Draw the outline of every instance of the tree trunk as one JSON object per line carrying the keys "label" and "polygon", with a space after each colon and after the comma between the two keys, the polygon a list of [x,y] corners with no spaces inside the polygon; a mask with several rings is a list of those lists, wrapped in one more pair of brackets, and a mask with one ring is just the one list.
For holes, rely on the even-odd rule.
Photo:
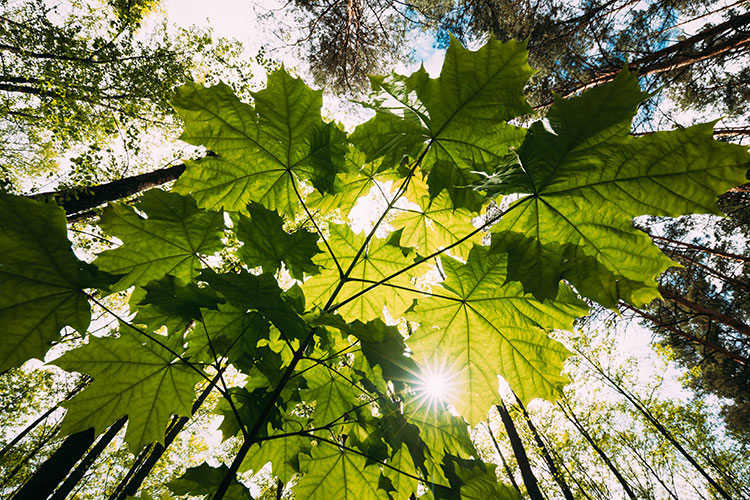
{"label": "tree trunk", "polygon": [[741,289],[746,291],[750,291],[750,283],[747,283],[727,275],[719,271],[708,265],[702,263],[693,259],[687,255],[675,249],[671,249],[668,253],[670,258],[673,258],[681,263],[686,263],[692,266],[696,266],[706,273],[736,288]]}
{"label": "tree trunk", "polygon": [[68,222],[74,222],[93,215],[89,211],[108,202],[115,201],[141,192],[147,189],[175,180],[183,173],[186,167],[183,163],[173,166],[91,187],[78,190],[55,192],[46,192],[30,196],[30,198],[42,201],[56,201],[66,211]]}
{"label": "tree trunk", "polygon": [[604,370],[585,355],[579,351],[577,351],[614,389],[624,397],[643,415],[645,419],[655,427],[659,433],[673,445],[683,456],[709,483],[719,494],[727,500],[732,500],[729,495],[687,451],[665,427],[627,390],[614,381]]}
{"label": "tree trunk", "polygon": [[17,464],[6,476],[0,483],[0,488],[4,487],[8,482],[11,479],[22,470],[23,466],[30,462],[39,452],[44,446],[52,440],[60,429],[60,424],[54,426],[47,436],[42,435],[41,438],[30,453],[29,453],[20,461]]}
{"label": "tree trunk", "polygon": [[49,457],[19,491],[10,500],[37,500],[46,499],[65,478],[94,442],[96,435],[93,428],[85,430],[68,436],[62,444],[51,457]]}
{"label": "tree trunk", "polygon": [[526,453],[521,440],[518,434],[514,424],[503,402],[501,402],[496,408],[506,429],[512,447],[518,463],[522,478],[526,487],[527,493],[532,500],[545,500],[539,488],[537,480],[533,473]]}
{"label": "tree trunk", "polygon": [[[739,29],[750,24],[750,13],[745,13],[713,27],[702,31],[684,40],[641,58],[631,61],[628,65],[629,69],[636,72],[641,76],[666,72],[692,65],[734,50],[747,46],[750,42],[750,35]],[[560,96],[564,98],[585,90],[613,80],[623,68],[619,67],[599,71],[587,82],[581,83],[559,92]],[[700,43],[713,38],[717,38],[734,31],[739,34],[712,45],[700,51],[690,50]],[[543,108],[549,106],[550,102],[538,107]]]}
{"label": "tree trunk", "polygon": [[724,314],[718,311],[699,304],[679,295],[663,286],[659,286],[659,291],[664,297],[701,315],[707,316],[717,322],[723,324],[732,328],[738,332],[750,337],[750,326],[741,321]]}
{"label": "tree trunk", "polygon": [[[150,453],[146,456],[146,450],[143,450],[125,477],[118,485],[113,493],[109,496],[109,500],[123,500],[129,496],[135,496],[143,481],[148,475],[166,450],[182,430],[189,420],[189,417],[174,417],[171,424],[168,428],[163,446],[159,443],[155,443],[151,449]],[[193,404],[191,410],[192,415],[197,411],[214,388],[223,375],[223,369],[221,369],[208,385],[201,393]]]}
{"label": "tree trunk", "polygon": [[[575,483],[578,488],[578,491],[588,500],[593,500],[586,490],[590,489],[570,471],[566,465],[564,460],[557,452],[553,447],[549,447],[550,451],[557,459],[563,469],[567,474]],[[596,484],[595,483],[593,489],[595,489],[599,495],[599,498],[603,498]]]}
{"label": "tree trunk", "polygon": [[566,417],[578,430],[581,434],[605,463],[612,473],[613,473],[625,492],[631,500],[637,500],[636,496],[629,484],[606,454],[593,439],[591,435],[586,430],[579,421],[570,407],[558,401],[558,406],[563,412]]}
{"label": "tree trunk", "polygon": [[491,428],[489,420],[486,423],[487,429],[495,448],[499,455],[504,468],[513,487],[518,491],[519,495],[523,495],[507,463]]}
{"label": "tree trunk", "polygon": [[[718,250],[703,246],[689,243],[669,238],[651,234],[646,232],[652,239],[664,242],[665,243],[680,246],[694,250],[742,262],[746,262],[750,263],[750,257]],[[743,192],[741,191],[734,191],[730,190],[729,192]]]}
{"label": "tree trunk", "polygon": [[83,459],[71,474],[67,477],[63,483],[49,500],[65,500],[70,493],[91,466],[127,422],[127,417],[123,417],[112,424],[108,430],[99,440],[96,444]]}
{"label": "tree trunk", "polygon": [[557,467],[542,439],[536,427],[533,423],[527,410],[518,396],[514,393],[517,404],[521,410],[526,422],[534,437],[536,443],[539,448],[543,458],[547,465],[552,476],[560,488],[566,500],[574,500],[574,497],[561,472]]}
{"label": "tree trunk", "polygon": [[[50,416],[55,411],[60,407],[60,402],[49,409],[25,428],[8,443],[0,451],[0,459],[30,432]],[[76,394],[85,388],[88,384],[88,382],[79,384],[67,394],[63,401],[69,400]]]}
{"label": "tree trunk", "polygon": [[617,433],[622,443],[626,445],[636,456],[643,465],[661,485],[669,495],[671,497],[675,500],[679,500],[679,499],[675,492],[674,493],[661,478],[654,468],[650,465],[647,459],[637,450],[635,445],[634,445],[623,436],[622,433]]}
{"label": "tree trunk", "polygon": [[709,349],[730,359],[744,366],[750,366],[750,360],[743,357],[722,347],[676,327],[671,325],[663,324],[658,317],[652,315],[647,312],[629,305],[621,301],[620,306],[632,311],[639,316],[650,321],[655,324],[657,328],[666,330],[695,343],[702,345]]}

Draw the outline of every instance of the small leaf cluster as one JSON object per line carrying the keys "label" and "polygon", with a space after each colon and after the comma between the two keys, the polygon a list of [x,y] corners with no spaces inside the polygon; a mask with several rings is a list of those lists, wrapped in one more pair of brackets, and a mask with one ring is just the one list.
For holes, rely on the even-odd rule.
{"label": "small leaf cluster", "polygon": [[[422,493],[431,498],[515,498],[517,493],[497,481],[493,466],[480,461],[468,428],[486,419],[489,409],[500,401],[498,376],[503,377],[524,404],[535,398],[555,399],[567,380],[562,371],[569,349],[548,335],[588,313],[587,299],[612,308],[622,301],[639,306],[659,296],[655,278],[673,263],[630,223],[634,216],[717,212],[716,195],[743,181],[749,158],[745,148],[712,141],[711,124],[641,137],[629,136],[630,123],[645,95],[629,72],[581,96],[555,102],[544,119],[524,128],[514,123],[532,111],[521,93],[532,72],[524,43],[491,41],[473,53],[452,40],[440,76],[432,78],[423,68],[412,74],[373,77],[370,105],[375,115],[349,134],[321,118],[322,95],[281,69],[269,75],[267,88],[253,94],[253,104],[242,103],[226,85],[187,84],[177,90],[173,103],[186,125],[181,139],[216,153],[191,162],[171,191],[149,190],[133,205],[113,203],[101,215],[100,228],[123,243],[87,264],[73,256],[63,214],[57,206],[0,194],[0,371],[44,355],[66,325],[84,334],[90,325],[90,303],[104,307],[100,295],[130,289],[131,320],[121,319],[117,336],[97,338],[51,362],[63,369],[91,376],[93,383],[68,403],[62,431],[71,433],[93,427],[99,433],[122,416],[128,416],[126,442],[133,454],[163,437],[171,416],[190,416],[211,390],[221,392],[222,437],[240,436],[242,444],[232,464],[215,469],[204,463],[169,485],[175,493],[250,498],[235,473],[259,470],[270,461],[273,474],[304,499],[403,498]],[[344,223],[358,200],[374,191],[385,208],[363,234]],[[239,243],[230,272],[218,263],[229,231]],[[436,376],[445,381],[445,401],[430,397],[423,389]],[[223,377],[229,365],[246,376],[242,386],[229,387]],[[423,278],[436,270],[443,278],[438,284]],[[503,210],[483,213],[492,200]],[[304,223],[288,230],[294,217]]]}

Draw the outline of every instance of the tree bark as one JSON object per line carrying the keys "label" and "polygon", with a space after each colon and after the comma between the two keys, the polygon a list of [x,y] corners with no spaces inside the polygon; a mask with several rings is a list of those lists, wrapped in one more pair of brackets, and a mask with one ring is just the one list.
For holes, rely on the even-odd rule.
{"label": "tree bark", "polygon": [[[713,131],[713,137],[722,137],[745,136],[750,135],[750,127],[735,127],[715,128]],[[629,134],[636,137],[637,137],[655,134],[660,131],[650,131],[648,132],[636,132]],[[728,191],[736,191],[738,188],[733,188]],[[746,189],[741,192],[748,192]]]}
{"label": "tree bark", "polygon": [[127,417],[123,417],[112,424],[108,430],[99,440],[73,471],[65,480],[49,500],[65,500],[69,494],[78,483],[88,469],[101,454],[127,422]]}
{"label": "tree bark", "polygon": [[595,451],[605,463],[612,473],[613,473],[625,492],[631,500],[637,500],[637,497],[628,483],[607,455],[597,444],[579,421],[570,407],[558,401],[558,406],[563,412],[568,419],[578,430]]}
{"label": "tree bark", "polygon": [[707,316],[716,321],[732,328],[738,332],[750,337],[750,326],[739,320],[724,314],[718,311],[699,304],[679,295],[663,286],[659,286],[659,292],[666,298],[699,314]]}
{"label": "tree bark", "polygon": [[147,189],[158,186],[177,179],[186,170],[184,163],[146,173],[79,190],[50,192],[40,193],[29,197],[33,199],[43,201],[55,201],[66,211],[68,222],[74,222],[91,215],[89,211],[108,202],[115,201],[141,192]]}
{"label": "tree bark", "polygon": [[513,487],[518,491],[519,495],[523,495],[506,461],[497,441],[491,429],[489,419],[486,423],[487,429],[495,448],[498,453],[504,468],[510,480]]}
{"label": "tree bark", "polygon": [[95,430],[91,428],[68,436],[62,444],[51,457],[49,457],[19,491],[10,500],[35,500],[46,499],[70,472],[75,465],[84,455],[96,438]]}
{"label": "tree bark", "polygon": [[750,360],[743,357],[720,346],[706,340],[684,331],[681,329],[671,325],[666,325],[661,323],[658,317],[652,315],[647,312],[632,306],[624,302],[620,302],[621,307],[625,308],[632,311],[639,316],[652,322],[657,328],[666,330],[675,334],[687,340],[704,346],[709,349],[730,359],[744,366],[750,366]]}
{"label": "tree bark", "polygon": [[[651,234],[647,233],[653,240],[657,240],[669,244],[680,246],[694,250],[742,262],[746,262],[750,263],[750,257],[723,251],[718,250],[703,246],[689,243],[673,239]],[[739,191],[734,191],[730,190],[727,192],[741,192]]]}
{"label": "tree bark", "polygon": [[[750,24],[750,11],[731,19],[648,55],[627,63],[628,68],[640,76],[652,75],[686,67],[750,45],[750,34],[739,29]],[[622,71],[623,67],[600,69],[587,81],[573,84],[567,88],[559,89],[558,95],[564,98],[611,81]],[[702,50],[690,50],[700,43],[712,39],[716,39],[735,31],[737,34],[707,47]],[[539,110],[549,107],[554,101],[551,100],[533,108]]]}
{"label": "tree bark", "polygon": [[[670,71],[695,64],[731,51],[750,45],[750,34],[739,30],[750,23],[750,13],[745,13],[694,35],[649,55],[632,61],[628,65],[629,69],[643,76]],[[564,98],[585,90],[612,81],[623,68],[619,67],[598,71],[591,79],[560,91],[559,95]],[[686,51],[707,40],[719,37],[735,30],[738,34],[699,51],[693,51],[685,55]],[[539,105],[536,109],[541,109],[549,106],[552,101]]]}
{"label": "tree bark", "polygon": [[501,402],[496,408],[505,427],[518,463],[522,478],[526,487],[527,492],[531,500],[545,500],[539,488],[537,480],[532,471],[529,460],[515,426],[505,405]]}
{"label": "tree bark", "polygon": [[542,439],[527,410],[518,396],[514,393],[517,404],[521,410],[526,422],[534,437],[536,443],[539,448],[543,458],[547,465],[552,476],[560,488],[566,500],[574,500],[574,497],[561,472],[557,467]]}

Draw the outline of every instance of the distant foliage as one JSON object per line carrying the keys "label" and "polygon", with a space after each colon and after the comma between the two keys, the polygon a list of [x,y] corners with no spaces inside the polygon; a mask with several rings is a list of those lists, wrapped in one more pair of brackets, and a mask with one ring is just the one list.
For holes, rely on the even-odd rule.
{"label": "distant foliage", "polygon": [[[260,469],[267,461],[284,484],[293,479],[298,499],[406,498],[425,490],[435,498],[516,498],[516,491],[498,482],[493,466],[480,461],[467,427],[484,421],[492,404],[499,403],[498,376],[505,378],[524,404],[535,398],[556,399],[567,380],[561,373],[569,349],[547,335],[554,329],[568,329],[589,310],[584,298],[612,308],[621,300],[639,307],[659,296],[656,278],[673,263],[630,223],[634,216],[717,212],[716,196],[743,181],[749,158],[745,148],[713,141],[711,124],[636,138],[629,135],[631,121],[645,95],[629,72],[579,97],[554,102],[546,118],[525,129],[510,122],[531,110],[521,92],[532,74],[524,43],[491,41],[474,53],[452,40],[439,78],[425,72],[372,78],[374,117],[349,134],[321,118],[322,91],[314,91],[282,69],[269,75],[267,88],[253,94],[253,104],[242,103],[226,86],[181,86],[172,102],[186,124],[182,139],[216,153],[189,163],[171,192],[149,190],[133,205],[113,203],[101,215],[101,230],[123,242],[86,264],[72,254],[62,210],[23,198],[0,194],[0,371],[43,357],[66,325],[85,335],[90,323],[90,302],[102,306],[102,296],[134,286],[130,301],[132,320],[121,319],[117,335],[94,337],[50,363],[94,378],[90,386],[68,402],[62,432],[72,433],[93,427],[98,434],[127,414],[126,444],[134,454],[153,441],[162,442],[172,414],[190,417],[196,392],[219,391],[223,439],[240,434],[242,443],[232,464],[216,469],[205,463],[167,485],[176,493],[250,498],[234,473]],[[355,233],[345,221],[358,199],[374,190],[386,207],[365,234]],[[446,402],[429,397],[424,389],[431,376],[444,379]],[[246,376],[243,387],[227,387],[223,376],[229,364]],[[230,267],[215,257],[234,237],[239,242]],[[469,224],[494,198],[503,209]],[[435,270],[443,279],[438,285],[423,277]],[[480,245],[484,233],[491,233],[491,245]]]}

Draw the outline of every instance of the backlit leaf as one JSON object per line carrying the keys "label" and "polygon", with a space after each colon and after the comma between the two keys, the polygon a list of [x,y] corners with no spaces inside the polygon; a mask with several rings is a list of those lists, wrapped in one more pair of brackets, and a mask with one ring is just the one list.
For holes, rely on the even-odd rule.
{"label": "backlit leaf", "polygon": [[[406,257],[401,249],[389,244],[385,239],[372,238],[367,247],[349,273],[349,280],[339,289],[340,274],[336,261],[343,272],[347,271],[364,243],[366,235],[353,233],[347,225],[330,224],[327,241],[335,256],[335,261],[329,252],[324,252],[315,257],[314,262],[321,267],[321,274],[312,277],[304,283],[303,288],[307,302],[322,308],[327,304],[335,292],[334,304],[341,302],[368,288],[373,284],[408,265],[414,261],[412,254],[408,252]],[[385,305],[393,316],[397,316],[407,309],[416,293],[408,291],[410,286],[409,273],[405,273],[388,283],[405,287],[407,290],[385,286],[379,286],[339,307],[337,311],[344,319],[366,321],[381,317]]]}
{"label": "backlit leaf", "polygon": [[147,215],[147,219],[140,216],[134,209],[122,204],[111,204],[102,215],[101,227],[107,232],[123,241],[121,247],[101,252],[94,263],[102,269],[111,273],[124,275],[114,286],[114,290],[122,290],[134,285],[144,285],[153,280],[157,280],[168,274],[185,281],[195,278],[203,266],[201,256],[213,254],[222,248],[223,218],[220,213],[206,211],[198,208],[194,200],[189,197],[154,189],[142,195],[135,207]]}
{"label": "backlit leaf", "polygon": [[518,154],[524,177],[514,176],[516,184],[484,182],[483,188],[491,192],[531,193],[517,202],[495,228],[494,249],[509,253],[508,279],[521,281],[526,289],[540,299],[556,297],[558,280],[565,278],[581,293],[611,308],[621,299],[640,307],[658,296],[656,277],[673,264],[645,235],[632,226],[631,218],[645,214],[675,216],[690,213],[718,213],[716,197],[730,187],[743,182],[750,159],[745,147],[713,141],[711,124],[699,125],[685,129],[634,137],[628,135],[637,104],[644,98],[634,75],[623,72],[613,82],[591,90],[580,97],[556,100],[547,116],[551,130],[547,130],[540,122],[533,124]]}
{"label": "backlit leaf", "polygon": [[301,228],[289,233],[283,229],[283,219],[275,212],[271,211],[256,203],[251,203],[247,207],[250,218],[240,212],[235,218],[235,231],[239,240],[244,244],[239,250],[239,255],[250,268],[261,266],[266,273],[274,273],[280,268],[282,261],[295,279],[302,280],[304,273],[313,274],[317,273],[317,267],[312,262],[311,258],[319,252],[317,241],[319,236]]}
{"label": "backlit leaf", "polygon": [[93,427],[97,434],[121,417],[127,415],[128,421],[125,439],[131,451],[137,454],[142,447],[155,441],[164,442],[165,429],[172,415],[189,416],[195,395],[194,386],[201,379],[200,375],[180,361],[174,355],[156,343],[143,337],[145,345],[123,326],[119,338],[98,338],[90,335],[88,344],[68,352],[53,363],[67,371],[83,373],[93,378],[93,382],[82,392],[63,405],[68,409],[62,424],[62,432],[69,434]]}
{"label": "backlit leaf", "polygon": [[326,123],[321,119],[322,92],[309,89],[301,80],[294,78],[282,69],[269,75],[267,88],[254,94],[255,108],[239,101],[228,86],[221,84],[208,88],[190,82],[179,89],[173,104],[187,125],[181,139],[196,145],[202,145],[218,155],[187,163],[188,169],[179,179],[174,189],[179,192],[192,194],[202,207],[235,211],[242,209],[251,201],[260,202],[268,209],[292,216],[298,207],[297,191],[300,180],[309,181],[319,191],[331,191],[336,172],[343,169],[344,146],[343,133],[335,125]]}
{"label": "backlit leaf", "polygon": [[58,339],[60,330],[69,324],[82,334],[87,330],[91,315],[87,297],[83,289],[93,285],[96,268],[78,260],[70,249],[64,213],[57,205],[38,202],[22,197],[0,194],[0,322],[2,329],[0,336],[0,372],[22,364],[30,358],[43,359],[52,342]]}
{"label": "backlit leaf", "polygon": [[[183,475],[178,478],[170,480],[167,486],[170,490],[177,495],[213,495],[229,471],[229,467],[223,464],[218,467],[213,467],[205,463],[201,465],[187,469]],[[253,500],[250,492],[244,485],[233,478],[223,498],[227,500]]]}
{"label": "backlit leaf", "polygon": [[407,340],[419,365],[440,373],[449,382],[446,390],[449,400],[473,426],[484,420],[492,404],[499,402],[499,385],[497,376],[501,374],[524,402],[539,397],[554,400],[566,379],[561,373],[564,361],[570,353],[562,344],[549,338],[547,332],[553,329],[571,329],[575,318],[586,313],[588,308],[567,288],[561,287],[555,301],[540,302],[524,292],[519,283],[506,283],[506,256],[502,254],[489,255],[487,247],[475,246],[465,266],[449,258],[441,259],[448,279],[438,287],[433,287],[434,296],[418,300],[410,319],[421,321],[421,327]]}
{"label": "backlit leaf", "polygon": [[309,456],[303,454],[299,456],[301,470],[304,474],[294,488],[297,497],[312,500],[379,500],[385,493],[377,488],[380,475],[380,469],[373,465],[366,465],[365,458],[356,454],[339,450],[335,446],[323,443],[318,446],[312,448]]}

